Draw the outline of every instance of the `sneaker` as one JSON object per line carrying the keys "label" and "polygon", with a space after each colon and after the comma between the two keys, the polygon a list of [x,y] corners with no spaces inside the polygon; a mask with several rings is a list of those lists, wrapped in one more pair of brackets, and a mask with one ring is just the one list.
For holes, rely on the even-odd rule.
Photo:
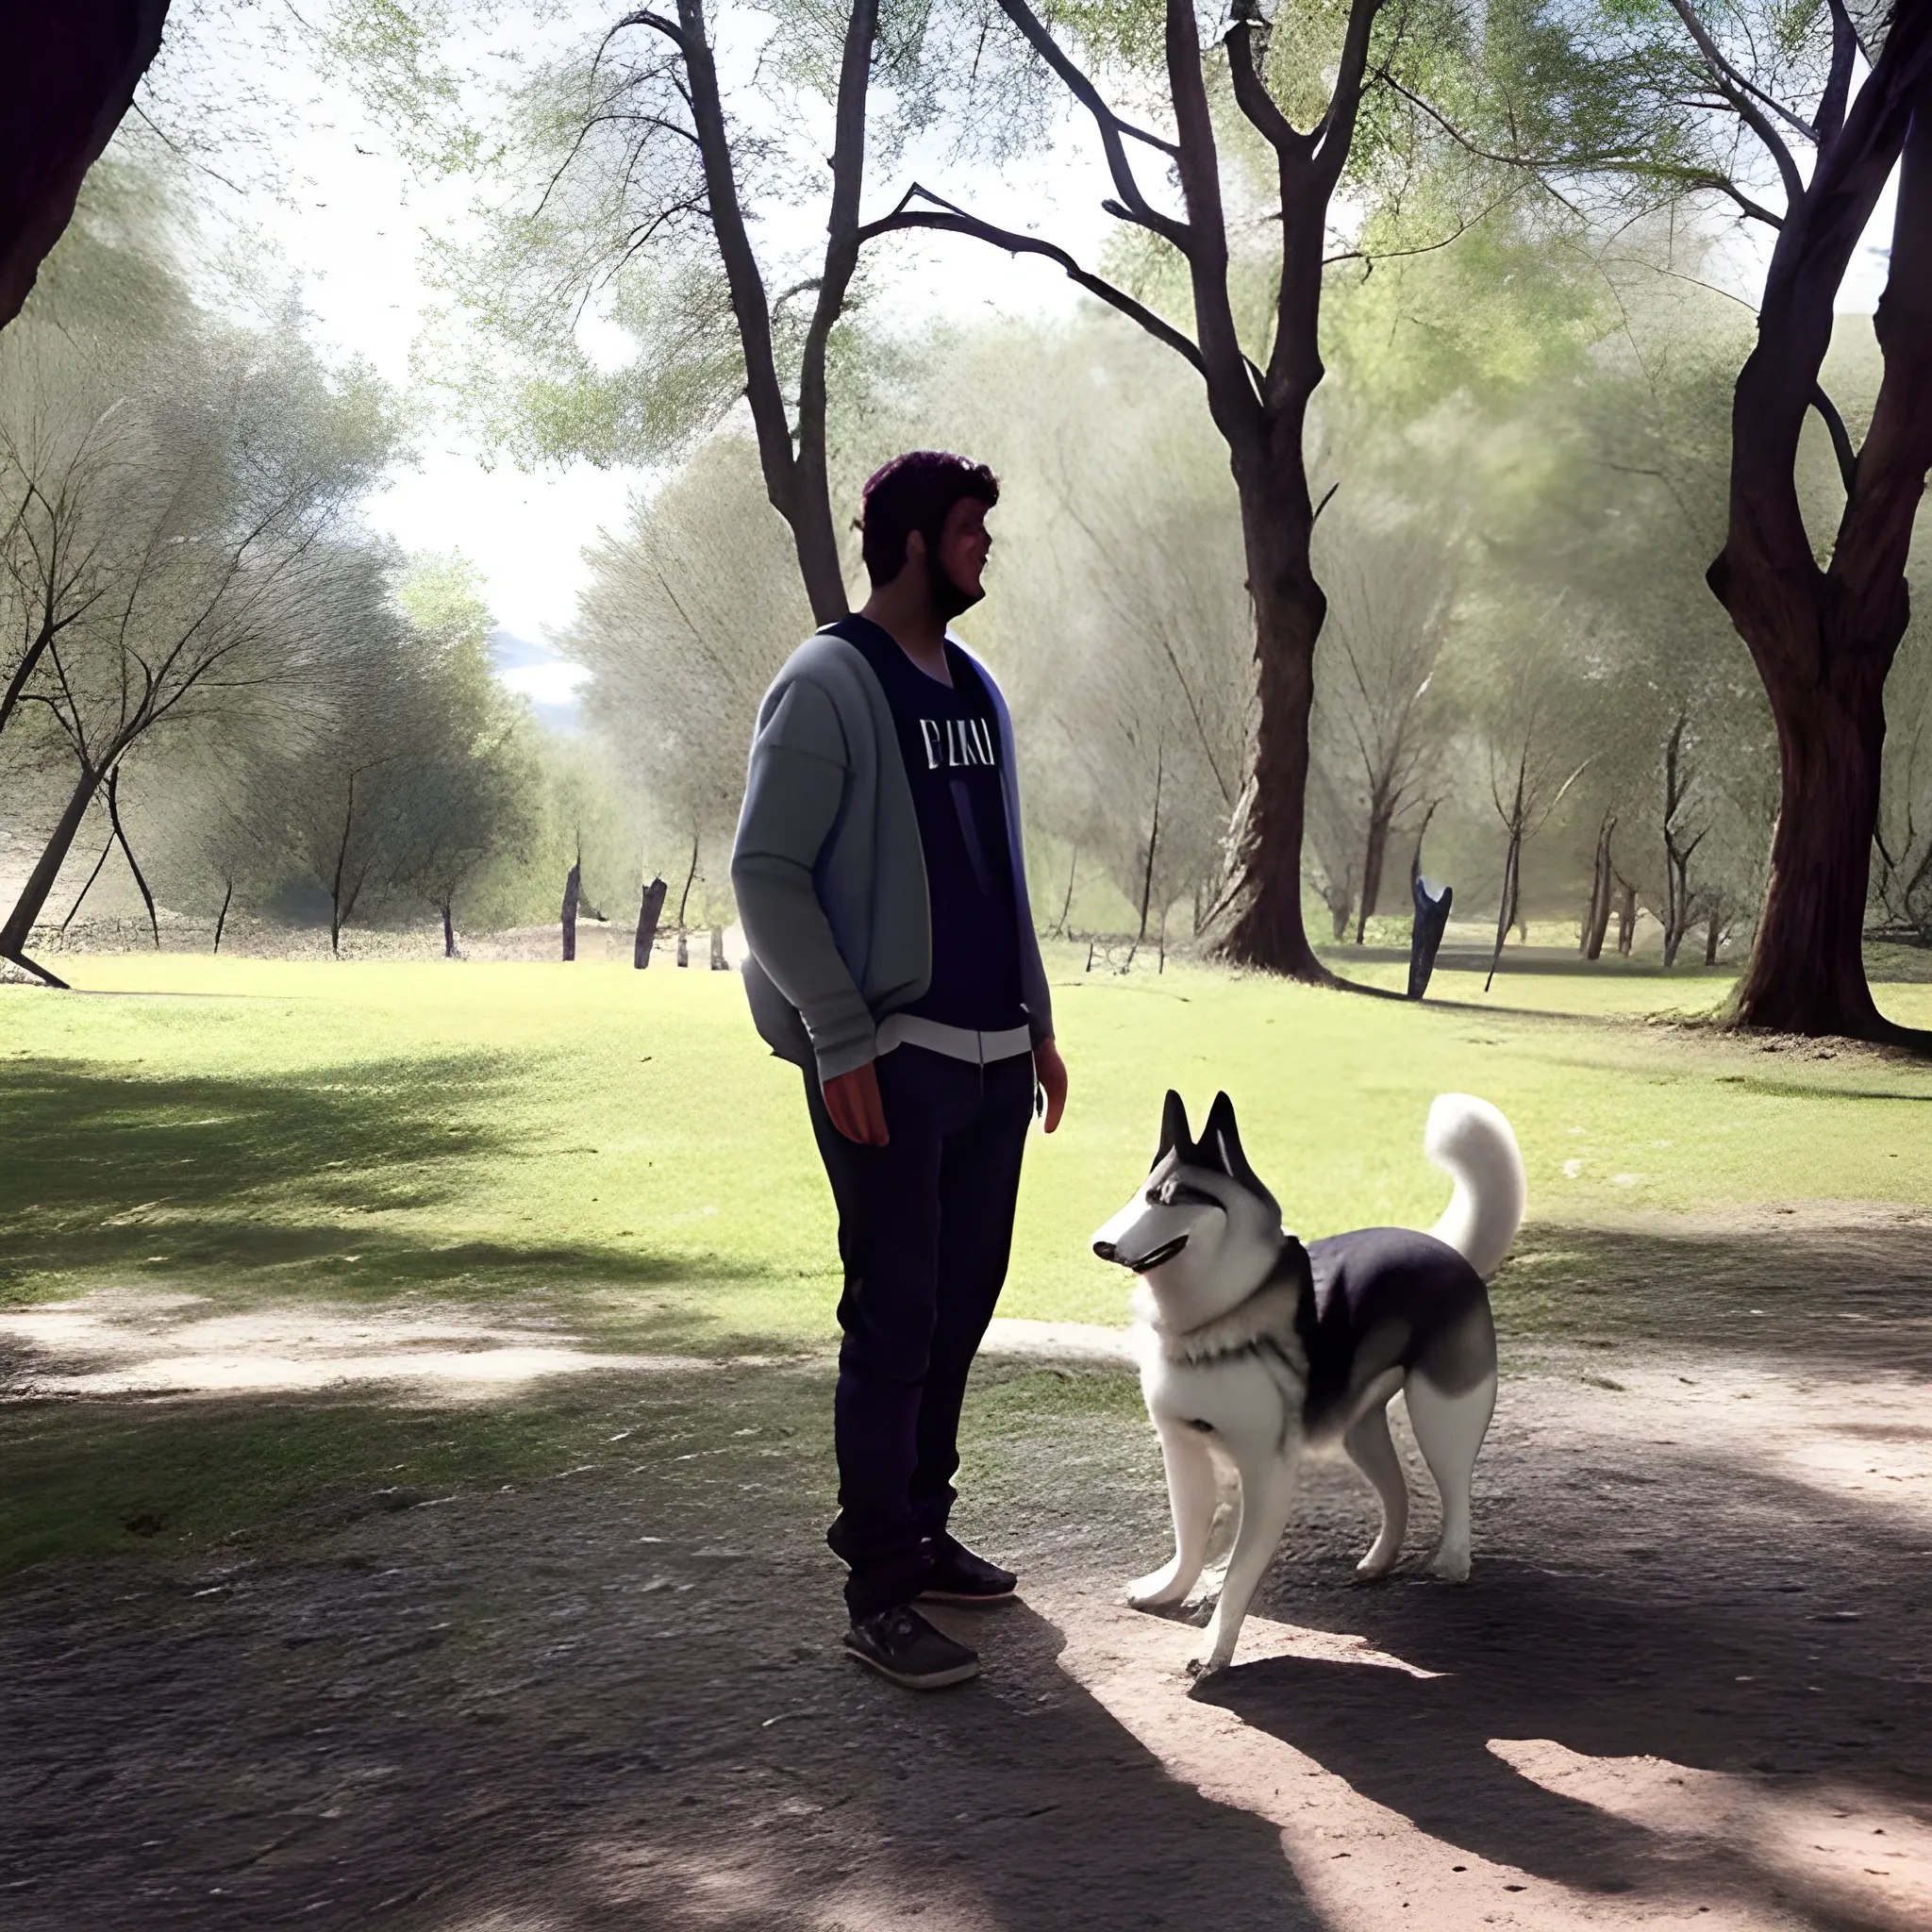
{"label": "sneaker", "polygon": [[942,1535],[933,1540],[933,1563],[921,1595],[922,1600],[970,1605],[983,1605],[1009,1600],[1014,1596],[1018,1575],[978,1556],[949,1536]]}
{"label": "sneaker", "polygon": [[899,1606],[854,1620],[843,1642],[853,1657],[900,1687],[919,1690],[938,1690],[977,1676],[981,1665],[975,1652],[945,1636],[908,1607]]}

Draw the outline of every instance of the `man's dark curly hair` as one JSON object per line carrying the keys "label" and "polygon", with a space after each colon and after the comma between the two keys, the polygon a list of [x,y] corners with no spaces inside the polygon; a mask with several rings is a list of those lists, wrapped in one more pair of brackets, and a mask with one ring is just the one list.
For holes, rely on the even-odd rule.
{"label": "man's dark curly hair", "polygon": [[870,580],[874,587],[892,581],[905,566],[908,535],[916,530],[924,537],[928,557],[934,557],[944,522],[956,504],[968,497],[991,507],[999,502],[999,485],[991,468],[962,457],[936,451],[913,451],[892,458],[868,479],[862,492],[862,554]]}

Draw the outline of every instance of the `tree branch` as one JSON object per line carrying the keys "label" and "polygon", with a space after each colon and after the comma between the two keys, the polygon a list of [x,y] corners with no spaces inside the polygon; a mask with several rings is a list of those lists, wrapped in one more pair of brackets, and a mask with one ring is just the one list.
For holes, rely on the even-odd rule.
{"label": "tree branch", "polygon": [[1146,201],[1126,156],[1123,137],[1138,140],[1172,158],[1178,158],[1175,145],[1130,125],[1116,115],[1089,76],[1067,55],[1024,0],[997,0],[1003,12],[1093,119],[1125,218],[1150,229],[1185,253],[1189,244],[1188,225],[1161,212]]}
{"label": "tree branch", "polygon": [[[1305,159],[1313,152],[1314,135],[1296,128],[1274,100],[1262,75],[1270,30],[1257,0],[1234,0],[1231,23],[1224,35],[1234,96],[1241,113],[1283,158]],[[1373,11],[1374,0],[1365,0]]]}
{"label": "tree branch", "polygon": [[1319,161],[1331,187],[1339,178],[1352,145],[1366,70],[1374,24],[1382,0],[1353,0],[1334,89],[1316,132]]}
{"label": "tree branch", "polygon": [[1728,98],[1739,116],[1758,139],[1777,166],[1790,206],[1794,205],[1804,194],[1804,181],[1791,152],[1764,111],[1767,108],[1807,142],[1817,142],[1817,130],[1751,81],[1724,58],[1689,0],[1670,0],[1674,11],[1678,14],[1716,79],[1718,91]]}
{"label": "tree branch", "polygon": [[[861,244],[886,233],[923,230],[961,234],[1015,254],[1034,254],[1055,262],[1073,281],[1139,325],[1143,330],[1179,354],[1202,374],[1208,373],[1201,351],[1194,342],[1130,295],[1084,269],[1069,252],[1038,237],[1001,228],[970,214],[915,182],[891,214],[861,226],[857,235]],[[927,208],[914,208],[915,201],[929,205]]]}
{"label": "tree branch", "polygon": [[1842,417],[1821,383],[1815,386],[1809,403],[1824,425],[1830,439],[1848,502],[1855,492],[1857,474],[1857,457]]}

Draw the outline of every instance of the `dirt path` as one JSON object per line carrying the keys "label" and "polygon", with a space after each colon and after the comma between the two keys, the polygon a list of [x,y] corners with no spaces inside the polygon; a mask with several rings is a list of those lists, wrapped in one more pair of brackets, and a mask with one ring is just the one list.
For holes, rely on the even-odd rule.
{"label": "dirt path", "polygon": [[[964,1531],[1025,1568],[1025,1602],[952,1624],[979,1635],[988,1673],[958,1691],[918,1700],[859,1674],[840,1656],[835,1568],[816,1541],[826,1509],[825,1365],[659,1365],[648,1378],[593,1362],[579,1376],[610,1408],[605,1458],[497,1491],[360,1512],[291,1554],[42,1566],[0,1592],[0,1924],[12,1931],[382,1923],[429,1932],[591,1932],[591,1928],[1126,1927],[1812,1926],[1921,1932],[1932,1920],[1932,1410],[1913,1228],[1860,1234],[1857,1307],[1821,1343],[1813,1307],[1779,1302],[1761,1331],[1517,1350],[1479,1481],[1477,1569],[1461,1590],[1414,1576],[1431,1524],[1422,1509],[1404,1574],[1374,1588],[1351,1583],[1372,1504],[1347,1471],[1317,1474],[1229,1674],[1191,1699],[1181,1668],[1199,1633],[1121,1607],[1117,1582],[1163,1554],[1157,1459],[1116,1377],[1041,1365],[1040,1337],[1015,1336],[976,1395]],[[434,1325],[415,1340],[440,1357],[472,1345]],[[1659,1275],[1656,1327],[1687,1320]]]}

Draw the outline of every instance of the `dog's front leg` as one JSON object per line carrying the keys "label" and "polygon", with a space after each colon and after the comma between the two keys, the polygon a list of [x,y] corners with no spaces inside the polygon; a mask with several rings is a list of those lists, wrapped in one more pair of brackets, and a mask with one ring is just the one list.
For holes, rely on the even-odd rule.
{"label": "dog's front leg", "polygon": [[1297,1474],[1294,1460],[1284,1457],[1270,1444],[1251,1455],[1236,1450],[1242,1490],[1242,1511],[1240,1527],[1216,1609],[1206,1633],[1206,1652],[1190,1666],[1190,1674],[1200,1679],[1229,1664],[1251,1600],[1279,1541],[1294,1501]]}
{"label": "dog's front leg", "polygon": [[1158,1416],[1155,1421],[1163,1455],[1175,1544],[1174,1557],[1161,1569],[1132,1581],[1127,1588],[1127,1602],[1136,1608],[1158,1607],[1182,1603],[1198,1579],[1205,1562],[1217,1500],[1215,1474],[1207,1433],[1191,1424]]}

